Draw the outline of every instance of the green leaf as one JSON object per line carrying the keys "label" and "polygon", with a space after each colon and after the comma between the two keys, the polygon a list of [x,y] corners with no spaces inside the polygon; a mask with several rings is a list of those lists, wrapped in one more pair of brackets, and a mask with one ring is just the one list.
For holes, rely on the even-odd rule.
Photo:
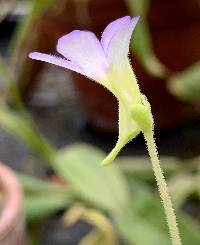
{"label": "green leaf", "polygon": [[39,192],[53,192],[51,191],[60,192],[66,192],[67,186],[62,186],[57,184],[50,181],[45,180],[41,179],[31,176],[19,173],[18,172],[17,176],[25,192],[32,192],[30,193]]}
{"label": "green leaf", "polygon": [[33,15],[37,16],[41,14],[51,5],[54,0],[34,0],[33,2],[32,11],[32,15]]}
{"label": "green leaf", "polygon": [[196,102],[200,101],[200,62],[197,62],[183,71],[183,72],[178,73],[170,78],[168,82],[168,87],[172,94],[182,100],[192,102]]}
{"label": "green leaf", "polygon": [[[149,158],[147,157],[134,157],[128,156],[130,157],[118,157],[115,161],[115,162],[119,167],[121,171],[125,174],[126,178],[131,178],[138,179],[141,181],[147,181],[154,182],[155,178],[153,174],[151,162]],[[174,157],[163,156],[161,157],[162,167],[166,176],[174,174],[181,170],[183,168],[182,164],[178,159]]]}
{"label": "green leaf", "polygon": [[26,218],[28,222],[31,222],[41,220],[44,218],[56,213],[56,212],[60,210],[65,209],[72,203],[69,199],[67,194],[62,193],[58,193],[54,191],[55,192],[42,193],[42,192],[35,194],[25,193],[24,202],[24,206]]}
{"label": "green leaf", "polygon": [[[147,202],[149,197],[153,196],[150,191],[146,185],[139,181],[132,178],[126,179],[129,180],[128,184],[130,188],[131,194],[131,198],[126,210],[122,210],[122,212],[118,214],[119,213],[114,213],[112,217],[116,224],[116,226],[121,234],[123,239],[130,245],[134,244],[141,245],[147,244],[150,245],[162,244],[163,245],[169,245],[169,235],[163,231],[163,226],[167,228],[166,224],[165,217],[161,217],[154,213],[154,210],[149,210],[150,215],[153,211],[154,218],[157,222],[157,219],[161,225],[157,226],[152,223],[151,219],[150,219],[144,215],[144,210],[148,210],[149,207]],[[158,202],[159,208],[162,213],[161,207],[161,203]]]}
{"label": "green leaf", "polygon": [[[147,243],[147,240],[149,245],[162,244],[170,244],[167,226],[163,209],[158,196],[153,193],[144,183],[129,178],[129,185],[131,188],[132,197],[129,207],[124,214],[122,212],[121,217],[114,216],[114,220],[118,220],[118,227],[124,237],[128,240],[130,244],[140,244],[142,245]],[[200,244],[200,239],[199,226],[190,218],[180,210],[176,210],[178,223],[179,224],[182,241],[184,245],[188,245],[192,244],[195,245]]]}
{"label": "green leaf", "polygon": [[128,209],[127,209],[125,213],[121,213],[121,215],[117,215],[113,217],[113,219],[119,232],[121,236],[125,242],[125,244],[130,245],[134,244],[141,245],[147,244],[150,245],[169,245],[168,239],[166,235],[159,229],[158,228],[153,226],[148,220],[138,215],[137,214],[134,210]]}
{"label": "green leaf", "polygon": [[136,28],[131,44],[134,53],[137,57],[146,70],[150,74],[157,77],[161,77],[165,76],[166,72],[166,68],[159,60],[156,56],[153,50],[152,40],[147,19],[147,15],[149,11],[150,0],[126,0],[127,5],[132,16],[137,15],[139,15],[141,18]]}
{"label": "green leaf", "polygon": [[183,205],[188,198],[189,197],[194,194],[196,194],[198,198],[199,195],[200,197],[200,176],[199,174],[189,173],[185,171],[186,172],[180,172],[180,173],[175,175],[171,178],[169,179],[168,183],[169,189],[171,193],[173,199],[176,205],[180,207],[182,205]]}
{"label": "green leaf", "polygon": [[146,17],[149,11],[150,1],[151,0],[127,0],[127,4],[131,12],[141,16],[142,17]]}
{"label": "green leaf", "polygon": [[58,152],[53,160],[54,164],[53,165],[55,172],[69,182],[79,197],[83,198],[84,200],[104,209],[109,210],[118,210],[122,209],[126,206],[129,197],[126,184],[123,177],[120,172],[117,166],[102,167],[100,163],[105,156],[101,151],[94,147],[90,146],[86,144],[77,144],[63,149]]}
{"label": "green leaf", "polygon": [[[180,210],[176,210],[177,218],[178,223],[182,240],[183,245],[189,245],[191,244],[196,245],[200,244],[200,235],[199,231],[200,227],[190,218]],[[168,226],[164,225],[165,216],[161,206],[158,198],[153,197],[155,198],[149,196],[148,199],[146,199],[144,207],[142,211],[142,215],[148,219],[150,223],[155,226],[160,227],[163,231],[168,237],[168,232],[167,227]]]}
{"label": "green leaf", "polygon": [[43,180],[30,176],[22,174],[17,174],[18,178],[21,184],[24,191],[24,205],[26,217],[28,222],[37,221],[49,216],[62,209],[66,209],[69,206],[73,199],[71,189],[69,186],[61,186],[52,182]]}

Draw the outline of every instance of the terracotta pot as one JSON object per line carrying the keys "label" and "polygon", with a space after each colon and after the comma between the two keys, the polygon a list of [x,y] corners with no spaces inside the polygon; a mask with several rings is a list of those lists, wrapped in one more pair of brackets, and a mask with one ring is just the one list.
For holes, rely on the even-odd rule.
{"label": "terracotta pot", "polygon": [[[151,3],[149,15],[149,23],[155,52],[157,56],[169,70],[169,74],[180,71],[200,59],[200,9],[194,0],[176,0],[172,2],[168,1],[150,0]],[[153,77],[148,74],[140,64],[136,57],[131,53],[132,63],[140,85],[141,90],[147,97],[151,104],[156,126],[160,128],[165,128],[185,123],[198,115],[197,112],[192,105],[181,102],[170,94],[166,87],[168,76],[162,79]],[[117,129],[117,104],[115,98],[104,89],[98,85],[79,75],[72,73],[79,93],[81,105],[85,110],[89,121],[93,126],[106,130],[113,131]],[[94,31],[99,37],[106,24],[115,19],[128,13],[123,1],[118,0],[102,1],[91,1],[90,6],[90,15],[92,22],[90,29]]]}
{"label": "terracotta pot", "polygon": [[[200,9],[196,0],[180,0],[168,1],[150,0],[151,3],[149,17],[149,23],[151,31],[155,53],[162,62],[169,70],[171,74],[180,71],[200,59]],[[80,20],[80,7],[76,6],[81,2],[73,0],[68,0],[62,7],[62,11],[58,13],[52,8],[47,11],[41,18],[34,22],[35,36],[32,33],[32,43],[26,43],[25,56],[31,50],[37,50],[43,52],[51,52],[55,49],[57,38],[75,29],[88,29],[95,32],[99,37],[107,24],[111,21],[117,18],[128,14],[128,10],[123,0],[92,0],[88,1],[88,7],[89,19],[85,18]],[[164,128],[182,124],[197,116],[197,112],[192,105],[181,102],[170,94],[166,87],[167,77],[160,79],[150,76],[143,68],[135,57],[131,55],[134,69],[139,81],[142,92],[147,96],[151,104],[157,127]],[[116,131],[117,127],[117,103],[114,97],[99,85],[92,82],[82,76],[72,73],[76,86],[80,100],[80,105],[86,113],[88,122],[96,128],[109,131]],[[23,95],[26,96],[30,92],[32,87],[30,81],[33,81],[35,76],[40,68],[41,63],[25,59],[24,66],[19,76],[20,86]]]}
{"label": "terracotta pot", "polygon": [[0,164],[0,185],[2,196],[2,206],[0,212],[0,245],[25,245],[25,235],[24,216],[22,208],[22,191],[13,171],[1,163]]}

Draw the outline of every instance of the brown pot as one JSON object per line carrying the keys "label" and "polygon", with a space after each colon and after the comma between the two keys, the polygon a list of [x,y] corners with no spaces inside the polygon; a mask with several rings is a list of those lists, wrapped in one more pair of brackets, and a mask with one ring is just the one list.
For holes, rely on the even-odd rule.
{"label": "brown pot", "polygon": [[[170,70],[170,74],[180,71],[200,59],[200,9],[196,0],[178,0],[170,1],[150,0],[151,3],[149,17],[149,23],[151,31],[155,53],[165,66]],[[85,18],[80,21],[76,10],[81,8],[76,6],[81,2],[73,0],[68,0],[66,5],[62,6],[62,11],[58,14],[52,9],[48,11],[39,19],[34,24],[37,35],[32,39],[32,43],[27,44],[25,55],[31,50],[37,50],[43,52],[51,52],[56,47],[57,38],[75,29],[88,29],[95,32],[99,37],[107,24],[111,21],[117,18],[129,14],[124,1],[120,0],[92,0],[88,1],[88,7],[89,19]],[[168,77],[164,79],[159,79],[151,76],[146,72],[132,54],[133,66],[139,81],[142,92],[146,95],[152,105],[152,109],[155,119],[156,125],[161,128],[182,124],[197,116],[194,106],[181,102],[170,94],[166,88],[166,84]],[[117,103],[114,97],[100,86],[82,76],[72,73],[80,99],[80,105],[86,113],[88,122],[97,128],[115,131],[117,128]],[[24,95],[31,90],[30,82],[34,77],[41,63],[29,60],[22,72],[19,78],[21,90]]]}
{"label": "brown pot", "polygon": [[4,165],[5,164],[0,163],[0,184],[2,196],[2,207],[0,211],[0,245],[25,245],[25,235],[24,216],[22,206],[22,191],[20,186],[13,171]]}
{"label": "brown pot", "polygon": [[[154,49],[157,56],[170,71],[169,74],[180,71],[200,59],[200,9],[194,0],[180,0],[168,1],[150,0],[151,3],[149,17],[149,21],[153,42]],[[166,86],[168,77],[161,79],[150,76],[139,63],[136,57],[131,53],[132,63],[140,85],[141,90],[147,97],[151,104],[153,113],[157,127],[164,128],[182,124],[197,116],[197,113],[192,105],[181,102],[169,93]],[[107,130],[116,130],[117,126],[117,104],[115,98],[104,89],[97,84],[92,83],[82,76],[72,73],[79,93],[82,108],[83,107],[87,113],[88,119],[93,126]],[[114,0],[108,1],[91,1],[90,8],[90,15],[92,22],[90,29],[94,31],[100,36],[103,29],[110,21],[126,14],[127,10],[123,1]]]}

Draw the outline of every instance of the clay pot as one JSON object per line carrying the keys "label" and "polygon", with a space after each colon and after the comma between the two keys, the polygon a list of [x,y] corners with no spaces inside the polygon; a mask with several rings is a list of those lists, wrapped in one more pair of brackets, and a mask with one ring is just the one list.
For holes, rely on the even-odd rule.
{"label": "clay pot", "polygon": [[[195,1],[184,0],[176,0],[172,2],[168,1],[150,0],[151,3],[149,15],[149,23],[155,52],[157,56],[169,70],[169,74],[163,79],[153,77],[146,72],[132,52],[131,56],[132,64],[140,85],[141,90],[147,97],[151,104],[156,126],[161,129],[183,124],[194,118],[198,115],[193,106],[180,101],[170,94],[166,86],[169,75],[182,70],[200,59],[200,9]],[[73,73],[74,80],[77,86],[82,106],[87,113],[88,120],[93,126],[104,130],[115,131],[117,128],[117,103],[114,97],[103,88],[81,76]],[[90,29],[94,31],[99,37],[106,24],[115,19],[128,13],[123,1],[115,0],[109,1],[91,1],[90,8],[90,15],[92,22]]]}
{"label": "clay pot", "polygon": [[[153,41],[153,45],[156,55],[169,70],[169,75],[182,70],[200,59],[200,9],[196,0],[180,0],[168,1],[150,0],[149,24]],[[88,29],[95,32],[99,38],[106,24],[117,18],[128,14],[128,10],[123,0],[92,0],[88,1],[88,9],[89,19],[80,19],[77,11],[80,2],[73,0],[69,0],[62,7],[61,11],[57,15],[55,9],[51,8],[41,17],[34,23],[35,37],[33,31],[31,45],[26,43],[26,49],[25,56],[31,50],[37,50],[43,52],[51,52],[55,49],[57,38],[75,29]],[[192,119],[198,115],[196,111],[192,105],[181,102],[168,92],[167,85],[168,76],[162,79],[156,78],[149,75],[140,64],[136,57],[131,55],[133,66],[139,82],[142,91],[147,97],[151,104],[157,128],[165,128],[185,123]],[[81,106],[86,115],[88,121],[93,127],[107,131],[117,131],[117,103],[115,99],[112,95],[99,85],[78,74],[72,73],[79,97]],[[19,84],[24,97],[32,91],[32,81],[41,67],[41,63],[25,59],[24,68],[20,74],[19,79]]]}
{"label": "clay pot", "polygon": [[0,164],[0,185],[2,196],[2,206],[0,212],[0,245],[25,245],[25,233],[24,220],[24,216],[22,208],[22,191],[13,171],[1,163]]}

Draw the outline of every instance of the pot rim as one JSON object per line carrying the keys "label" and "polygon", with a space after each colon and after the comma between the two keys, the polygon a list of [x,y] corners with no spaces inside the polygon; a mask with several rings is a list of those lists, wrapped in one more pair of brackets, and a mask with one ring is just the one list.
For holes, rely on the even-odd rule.
{"label": "pot rim", "polygon": [[18,219],[22,214],[22,190],[13,170],[6,166],[1,162],[0,163],[0,188],[2,188],[3,194],[3,204],[2,209],[0,212],[0,241],[4,239],[11,231],[17,224],[18,227],[20,221]]}

